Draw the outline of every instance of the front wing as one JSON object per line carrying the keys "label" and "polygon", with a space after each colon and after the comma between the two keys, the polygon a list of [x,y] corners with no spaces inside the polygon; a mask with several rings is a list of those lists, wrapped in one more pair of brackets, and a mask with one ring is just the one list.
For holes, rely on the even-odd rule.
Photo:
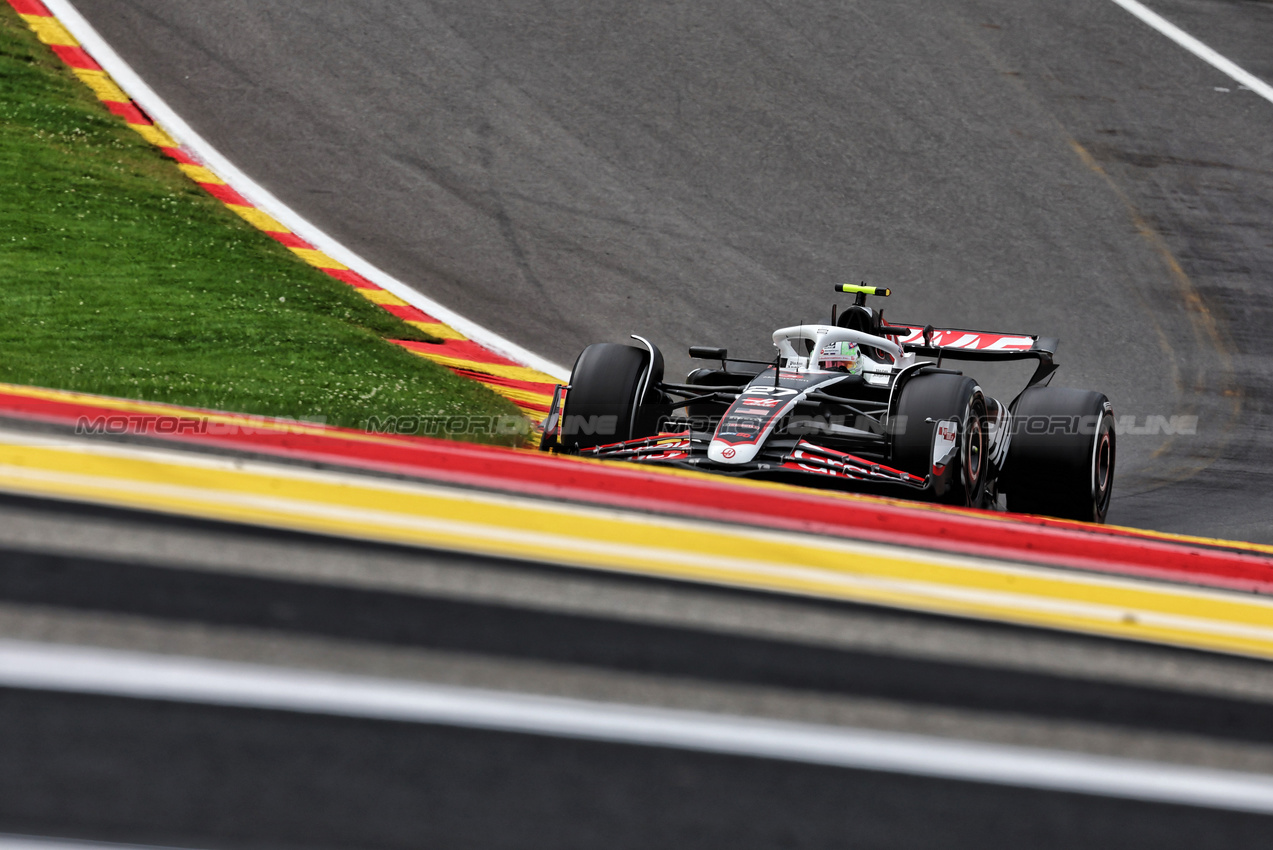
{"label": "front wing", "polygon": [[781,446],[766,446],[750,463],[725,465],[712,462],[707,456],[708,439],[685,431],[618,442],[582,450],[580,455],[587,457],[673,465],[736,476],[763,476],[782,472],[828,477],[841,481],[848,487],[853,483],[892,484],[923,490],[929,486],[931,480],[877,462],[800,439]]}

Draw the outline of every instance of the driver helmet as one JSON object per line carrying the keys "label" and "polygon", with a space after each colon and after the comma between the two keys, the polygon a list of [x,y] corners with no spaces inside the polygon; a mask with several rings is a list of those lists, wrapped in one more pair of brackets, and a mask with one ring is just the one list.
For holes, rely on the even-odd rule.
{"label": "driver helmet", "polygon": [[859,375],[863,372],[862,356],[859,346],[855,343],[848,341],[841,341],[824,347],[822,351],[822,360],[826,368],[845,371],[853,375]]}

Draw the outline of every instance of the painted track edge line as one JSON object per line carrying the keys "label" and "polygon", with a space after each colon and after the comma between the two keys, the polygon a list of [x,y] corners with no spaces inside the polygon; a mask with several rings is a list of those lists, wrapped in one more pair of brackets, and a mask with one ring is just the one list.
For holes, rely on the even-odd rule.
{"label": "painted track edge line", "polygon": [[1273,104],[1273,86],[1252,74],[1168,20],[1136,0],[1111,0],[1117,5],[1197,57]]}
{"label": "painted track edge line", "polygon": [[408,303],[435,317],[484,346],[534,369],[564,381],[569,379],[569,370],[540,356],[444,306],[379,268],[333,238],[251,178],[218,151],[173,110],[127,63],[74,7],[69,0],[44,0],[44,4],[120,86],[176,140],[188,146],[248,200],[327,254]]}
{"label": "painted track edge line", "polygon": [[0,642],[0,685],[30,689],[431,724],[751,757],[1164,803],[1273,814],[1273,776],[1010,745],[674,709],[365,677],[196,658],[6,640]]}
{"label": "painted track edge line", "polygon": [[140,845],[35,835],[10,833],[0,833],[0,850],[191,850],[168,845]]}

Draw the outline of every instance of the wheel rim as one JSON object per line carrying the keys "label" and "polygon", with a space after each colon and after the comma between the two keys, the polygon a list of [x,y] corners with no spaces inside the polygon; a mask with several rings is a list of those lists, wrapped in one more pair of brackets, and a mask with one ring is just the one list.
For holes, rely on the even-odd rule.
{"label": "wheel rim", "polygon": [[980,402],[980,396],[974,396],[968,407],[964,430],[966,438],[963,448],[962,476],[964,487],[964,504],[973,507],[981,507],[982,495],[982,475],[984,460],[984,404]]}
{"label": "wheel rim", "polygon": [[1110,501],[1116,457],[1115,452],[1115,439],[1112,416],[1107,410],[1100,420],[1094,445],[1092,459],[1093,514],[1092,521],[1103,523]]}
{"label": "wheel rim", "polygon": [[966,464],[966,475],[968,488],[970,492],[974,490],[979,482],[982,464],[983,446],[982,432],[980,419],[974,414],[970,424],[968,444],[965,454],[967,459]]}
{"label": "wheel rim", "polygon": [[1095,469],[1096,491],[1098,495],[1104,493],[1108,487],[1112,463],[1112,447],[1108,432],[1103,432],[1097,449]]}

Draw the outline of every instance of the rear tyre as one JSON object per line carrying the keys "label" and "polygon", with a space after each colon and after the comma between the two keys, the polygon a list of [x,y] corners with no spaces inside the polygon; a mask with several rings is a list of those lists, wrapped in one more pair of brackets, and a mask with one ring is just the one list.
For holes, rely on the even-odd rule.
{"label": "rear tyre", "polygon": [[561,444],[569,452],[655,434],[657,429],[657,417],[644,402],[662,381],[661,363],[656,362],[647,381],[646,374],[650,358],[648,351],[621,344],[599,343],[586,347],[575,362],[563,408]]}
{"label": "rear tyre", "polygon": [[1104,523],[1108,511],[1114,478],[1116,454],[1116,436],[1111,405],[1104,394],[1068,388],[1034,387],[1024,392],[1013,408],[1013,432],[1005,464],[1007,509],[1014,512],[1040,514],[1085,522]]}
{"label": "rear tyre", "polygon": [[[893,442],[893,458],[899,468],[914,475],[933,477],[929,493],[937,502],[982,508],[986,491],[986,477],[989,465],[986,449],[986,407],[983,393],[972,379],[960,374],[932,373],[912,377],[902,388],[897,407],[898,429]],[[935,435],[944,422],[947,428],[951,422],[957,430],[954,456],[934,458]]]}

